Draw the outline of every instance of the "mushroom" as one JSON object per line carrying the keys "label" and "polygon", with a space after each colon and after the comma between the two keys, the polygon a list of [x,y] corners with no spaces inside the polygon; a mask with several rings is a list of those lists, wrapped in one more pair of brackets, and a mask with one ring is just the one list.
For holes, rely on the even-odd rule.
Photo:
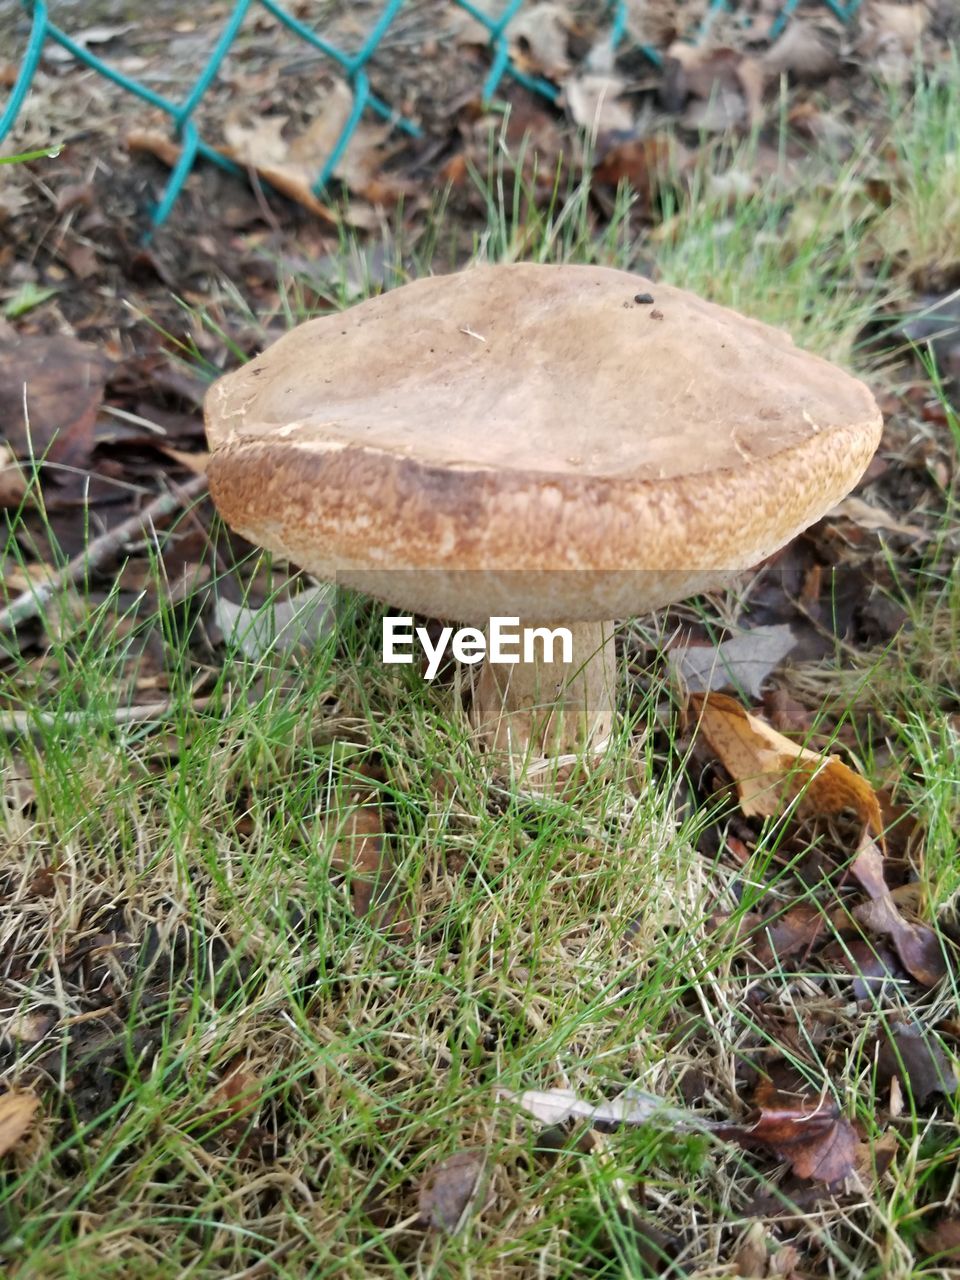
{"label": "mushroom", "polygon": [[245,366],[214,383],[205,402],[211,495],[229,526],[317,576],[357,588],[412,613],[482,626],[495,617],[517,618],[519,627],[568,628],[572,645],[561,662],[533,646],[529,661],[483,665],[473,696],[472,719],[489,750],[506,752],[522,771],[531,758],[575,754],[602,743],[615,723],[616,697],[612,620],[638,615],[714,587],[773,553],[836,504],[859,480],[879,441],[882,419],[870,391],[852,376],[795,346],[787,334],[670,286],[607,267],[524,265],[477,266],[456,274],[420,280],[294,329]]}

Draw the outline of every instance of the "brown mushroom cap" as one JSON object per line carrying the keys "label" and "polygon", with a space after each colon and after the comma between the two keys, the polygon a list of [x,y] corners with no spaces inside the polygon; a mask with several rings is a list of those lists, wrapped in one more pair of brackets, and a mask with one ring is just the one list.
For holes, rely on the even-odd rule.
{"label": "brown mushroom cap", "polygon": [[[788,335],[678,289],[618,270],[576,266],[503,265],[417,281],[340,313],[304,323],[211,388],[206,399],[210,492],[227,522],[252,541],[284,554],[321,578],[340,580],[408,609],[465,621],[503,613],[567,622],[628,616],[683,598],[765,558],[836,504],[860,478],[879,441],[882,417],[866,386],[824,360],[796,348]],[[655,295],[655,309],[633,300],[644,291]]]}

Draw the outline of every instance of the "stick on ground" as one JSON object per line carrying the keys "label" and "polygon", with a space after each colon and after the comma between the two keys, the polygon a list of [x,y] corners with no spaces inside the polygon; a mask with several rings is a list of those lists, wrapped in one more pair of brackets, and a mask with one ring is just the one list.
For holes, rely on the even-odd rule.
{"label": "stick on ground", "polygon": [[[31,733],[35,729],[77,726],[91,723],[92,715],[87,711],[65,712],[58,714],[39,712],[15,712],[0,713],[0,735]],[[168,718],[183,706],[171,698],[160,702],[117,707],[109,717],[115,726],[133,725]],[[193,710],[202,710],[210,703],[210,698],[202,698],[193,701],[189,704]]]}
{"label": "stick on ground", "polygon": [[40,615],[48,601],[65,586],[77,583],[92,569],[99,567],[116,555],[127,541],[146,532],[155,525],[179,511],[193,499],[205,493],[207,485],[206,476],[197,476],[154,499],[146,507],[95,539],[49,580],[30,587],[16,596],[0,614],[0,632],[14,631],[19,624]]}

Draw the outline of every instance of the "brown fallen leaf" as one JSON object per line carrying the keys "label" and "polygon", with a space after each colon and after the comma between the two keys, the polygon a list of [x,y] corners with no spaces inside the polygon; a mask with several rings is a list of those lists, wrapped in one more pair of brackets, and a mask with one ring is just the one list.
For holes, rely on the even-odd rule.
{"label": "brown fallen leaf", "polygon": [[810,731],[812,724],[812,717],[807,708],[780,686],[766,689],[763,694],[763,707],[764,713],[773,728],[786,734],[805,735]]}
{"label": "brown fallen leaf", "polygon": [[763,1280],[767,1275],[767,1265],[769,1257],[768,1239],[764,1223],[755,1220],[750,1225],[734,1257],[734,1274],[754,1280]]}
{"label": "brown fallen leaf", "polygon": [[788,1163],[798,1177],[833,1185],[852,1175],[856,1170],[861,1144],[860,1138],[850,1122],[841,1114],[835,1103],[824,1097],[817,1099],[781,1092],[767,1081],[758,1087],[755,1098],[758,1114],[752,1124],[723,1126],[715,1129],[719,1136],[738,1142],[741,1146],[766,1148]]}
{"label": "brown fallen leaf", "polygon": [[881,810],[875,793],[869,783],[837,757],[820,755],[787,739],[725,694],[691,694],[688,701],[698,728],[735,783],[742,812],[748,816],[778,816],[787,803],[803,793],[797,808],[800,817],[829,817],[852,811],[867,829],[878,836],[882,826]]}
{"label": "brown fallen leaf", "polygon": [[873,1001],[881,999],[887,986],[908,981],[894,954],[882,945],[871,942],[859,936],[842,942],[838,939],[819,950],[819,958],[825,963],[832,964],[851,973],[853,994],[857,1001]]}
{"label": "brown fallen leaf", "polygon": [[960,1217],[943,1217],[932,1228],[919,1236],[919,1243],[925,1254],[938,1263],[960,1264]]}
{"label": "brown fallen leaf", "polygon": [[677,0],[626,0],[627,29],[634,41],[639,45],[646,44],[656,48],[666,47],[679,36],[678,23],[683,21],[684,15],[678,12]]}
{"label": "brown fallen leaf", "polygon": [[905,970],[919,982],[928,987],[936,985],[946,974],[947,967],[941,943],[935,931],[928,926],[908,922],[901,914],[885,880],[882,852],[865,832],[850,868],[851,873],[867,894],[870,901],[855,908],[852,913],[857,921],[872,931],[889,937]]}
{"label": "brown fallen leaf", "polygon": [[196,475],[205,475],[210,457],[209,452],[190,452],[173,448],[163,444],[157,443],[154,447],[166,456]]}
{"label": "brown fallen leaf", "polygon": [[875,52],[885,44],[896,43],[908,55],[913,53],[930,23],[932,10],[925,0],[918,0],[914,3],[902,4],[886,0],[868,0],[861,17],[861,47],[866,51]]}
{"label": "brown fallen leaf", "polygon": [[758,962],[765,967],[782,961],[801,952],[810,953],[828,924],[826,917],[813,903],[801,902],[769,921],[764,922],[757,932],[761,940],[754,951]]}
{"label": "brown fallen leaf", "polygon": [[8,445],[0,440],[0,508],[16,508],[23,502],[28,490],[28,480]]}
{"label": "brown fallen leaf", "polygon": [[571,15],[564,6],[549,0],[541,0],[521,10],[509,24],[507,30],[513,62],[521,70],[530,75],[541,76],[560,83],[569,73],[572,67],[568,51],[568,39],[572,22]]}
{"label": "brown fallen leaf", "polygon": [[751,127],[759,122],[762,112],[762,100],[767,72],[758,60],[728,47],[713,48],[693,45],[681,40],[670,45],[664,58],[660,96],[665,108],[672,113],[684,112],[682,123],[688,128],[721,131],[739,126]]}
{"label": "brown fallen leaf", "polygon": [[426,1174],[419,1189],[418,1202],[420,1220],[426,1225],[450,1233],[455,1232],[465,1219],[468,1209],[476,1206],[481,1179],[485,1165],[485,1156],[482,1151],[466,1150],[454,1154],[441,1161]]}
{"label": "brown fallen leaf", "polygon": [[918,526],[904,522],[888,511],[873,505],[855,496],[849,496],[828,512],[828,518],[844,517],[867,531],[887,531],[920,541],[929,541],[931,534]]}
{"label": "brown fallen leaf", "polygon": [[659,133],[644,137],[633,137],[617,141],[612,134],[610,145],[604,147],[603,139],[599,140],[597,158],[593,171],[593,181],[598,187],[616,189],[622,184],[628,185],[636,195],[641,208],[650,208],[657,193],[667,182],[671,174],[675,174],[685,164],[688,152],[676,140],[666,133]]}
{"label": "brown fallen leaf", "polygon": [[900,1148],[900,1143],[896,1132],[887,1131],[867,1142],[861,1142],[857,1159],[857,1173],[861,1182],[865,1186],[876,1185],[890,1167]]}
{"label": "brown fallen leaf", "polygon": [[39,1098],[31,1092],[12,1090],[0,1095],[0,1157],[10,1152],[27,1132],[40,1102]]}
{"label": "brown fallen leaf", "polygon": [[887,0],[869,0],[861,11],[856,52],[870,60],[871,70],[889,83],[901,84],[910,76],[916,53],[931,20],[931,8],[923,0],[910,4],[891,3]]}
{"label": "brown fallen leaf", "polygon": [[0,1038],[7,1039],[30,1045],[37,1044],[44,1039],[56,1021],[56,1015],[46,1010],[35,1010],[20,1014],[13,1014],[0,1029]]}
{"label": "brown fallen leaf", "polygon": [[[316,175],[305,185],[300,177],[295,179],[281,170],[271,170],[259,169],[261,176],[280,192],[299,203],[331,225],[337,225],[337,215],[331,207],[318,199],[309,188]],[[179,145],[164,133],[156,130],[137,130],[129,133],[126,138],[126,145],[131,152],[145,152],[154,156],[172,168],[178,163],[181,151]],[[220,154],[229,159],[236,159],[230,152],[221,149]]]}
{"label": "brown fallen leaf", "polygon": [[791,1277],[800,1263],[800,1253],[791,1245],[780,1245],[773,1236],[768,1234],[764,1221],[753,1221],[750,1226],[734,1259],[734,1270],[736,1275],[754,1280],[773,1280],[777,1277]]}
{"label": "brown fallen leaf", "polygon": [[766,72],[773,76],[788,75],[802,83],[811,83],[824,79],[840,69],[839,34],[832,28],[828,31],[822,24],[794,17],[777,40],[760,58]]}
{"label": "brown fallen leaf", "polygon": [[957,1091],[958,1080],[955,1068],[934,1032],[916,1023],[897,1021],[885,1029],[878,1038],[876,1058],[878,1082],[884,1087],[895,1079],[908,1085],[916,1102],[923,1104],[932,1094],[941,1093],[948,1096]]}
{"label": "brown fallen leaf", "polygon": [[94,426],[102,399],[110,362],[95,348],[66,335],[24,337],[0,343],[0,429],[16,458],[41,457],[50,462],[82,469],[87,468],[94,445]]}
{"label": "brown fallen leaf", "polygon": [[[284,137],[287,116],[267,116],[248,124],[233,120],[224,124],[225,154],[244,167],[251,167],[272,185],[308,207],[319,203],[311,189],[332,154],[353,111],[354,99],[349,86],[342,80],[332,79],[322,97],[313,105],[311,122],[300,134]],[[345,150],[333,171],[333,176],[347,186],[352,194],[376,203],[390,203],[405,194],[412,194],[412,188],[398,179],[386,179],[381,175],[385,145],[394,127],[389,123],[377,123],[364,119],[355,128]]]}
{"label": "brown fallen leaf", "polygon": [[63,260],[73,276],[79,280],[85,280],[96,274],[101,269],[96,249],[93,245],[79,242],[70,245],[62,251]]}
{"label": "brown fallen leaf", "polygon": [[262,1087],[260,1079],[251,1069],[241,1053],[228,1063],[220,1082],[211,1095],[209,1105],[209,1111],[226,1113],[239,1119],[257,1109],[261,1101]]}
{"label": "brown fallen leaf", "polygon": [[899,1118],[903,1114],[904,1106],[904,1099],[902,1087],[898,1075],[892,1075],[890,1081],[889,1088],[888,1111],[891,1120]]}
{"label": "brown fallen leaf", "polygon": [[[348,876],[353,909],[357,918],[370,918],[372,923],[382,926],[392,923],[396,913],[396,904],[391,900],[392,860],[385,840],[383,812],[374,798],[369,797],[330,816],[325,825],[334,838],[330,867]],[[409,928],[409,921],[397,923],[396,928]]]}
{"label": "brown fallen leaf", "polygon": [[616,133],[624,134],[634,127],[634,114],[628,103],[619,98],[627,86],[620,77],[598,74],[584,74],[569,78],[564,87],[563,100],[573,122],[591,134]]}

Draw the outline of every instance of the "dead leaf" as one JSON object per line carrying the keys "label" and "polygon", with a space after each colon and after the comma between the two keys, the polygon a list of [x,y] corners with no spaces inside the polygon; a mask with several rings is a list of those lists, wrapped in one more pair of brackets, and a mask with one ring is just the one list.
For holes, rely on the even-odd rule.
{"label": "dead leaf", "polygon": [[958,1087],[958,1078],[954,1066],[934,1032],[917,1023],[899,1020],[890,1024],[878,1037],[877,1072],[878,1082],[884,1087],[895,1079],[908,1085],[916,1102],[922,1104],[933,1094],[953,1095]]}
{"label": "dead leaf", "polygon": [[767,1266],[769,1255],[765,1225],[759,1221],[754,1221],[750,1225],[743,1240],[736,1253],[734,1260],[734,1271],[736,1275],[754,1280],[763,1280],[767,1275]]}
{"label": "dead leaf", "polygon": [[427,1173],[421,1184],[418,1195],[419,1220],[429,1226],[452,1234],[461,1226],[469,1208],[479,1200],[478,1192],[486,1161],[484,1152],[467,1150],[455,1153],[443,1160]]}
{"label": "dead leaf", "polygon": [[919,1235],[919,1242],[924,1252],[935,1262],[960,1264],[960,1218],[952,1217],[944,1217],[937,1222],[932,1229]]}
{"label": "dead leaf", "polygon": [[678,37],[678,22],[682,21],[682,15],[678,14],[678,7],[675,0],[625,0],[628,32],[637,45],[647,45],[657,48],[665,47]]}
{"label": "dead leaf", "polygon": [[758,931],[763,940],[755,949],[756,960],[765,967],[782,961],[801,952],[808,953],[814,946],[827,926],[826,916],[813,904],[808,902],[800,902],[771,921],[763,923]]}
{"label": "dead leaf", "polygon": [[290,653],[302,648],[310,648],[331,632],[334,625],[333,605],[334,588],[329,585],[307,588],[292,597],[278,599],[258,609],[235,604],[223,597],[217,597],[213,607],[214,619],[226,644],[237,649],[251,661],[258,661],[269,653]]}
{"label": "dead leaf", "polygon": [[561,81],[569,74],[571,67],[567,46],[571,17],[563,6],[548,0],[542,0],[521,10],[508,25],[507,30],[513,61],[519,69],[530,75],[539,75],[557,82]]}
{"label": "dead leaf", "polygon": [[0,1157],[11,1151],[27,1132],[40,1102],[39,1098],[31,1092],[12,1090],[0,1095]]}
{"label": "dead leaf", "polygon": [[617,1098],[600,1104],[593,1104],[579,1098],[573,1090],[555,1089],[543,1091],[532,1090],[517,1094],[508,1090],[498,1090],[502,1100],[511,1101],[545,1125],[550,1126],[560,1125],[571,1119],[587,1120],[593,1123],[603,1123],[636,1125],[645,1123],[658,1114],[676,1116],[676,1112],[659,1096],[630,1088]]}
{"label": "dead leaf", "polygon": [[762,684],[796,645],[797,640],[788,624],[755,628],[714,646],[679,646],[670,650],[667,655],[669,665],[689,692],[715,691],[728,686],[737,688],[747,697],[760,698]]}
{"label": "dead leaf", "polygon": [[0,439],[0,508],[15,508],[20,506],[26,496],[28,489],[27,479],[9,446]]}
{"label": "dead leaf", "polygon": [[895,1132],[886,1131],[868,1142],[861,1142],[857,1162],[857,1174],[864,1187],[876,1185],[889,1168],[900,1149],[900,1143]]}
{"label": "dead leaf", "polygon": [[932,987],[945,976],[947,969],[942,947],[937,934],[927,926],[907,922],[900,913],[885,879],[882,852],[866,833],[850,866],[851,873],[867,894],[870,901],[855,908],[853,914],[856,920],[874,932],[890,937],[901,963],[908,973],[925,986]]}
{"label": "dead leaf", "polygon": [[891,1119],[897,1119],[903,1114],[904,1102],[903,1092],[898,1075],[893,1075],[890,1080],[889,1089],[888,1111]]}
{"label": "dead leaf", "polygon": [[869,783],[837,757],[821,755],[797,745],[745,710],[738,702],[722,693],[692,694],[688,700],[698,728],[736,785],[742,812],[748,816],[778,816],[785,804],[803,793],[798,805],[800,817],[830,817],[852,811],[868,830],[879,835],[883,825],[877,797]]}
{"label": "dead leaf", "polygon": [[364,803],[358,803],[339,814],[333,814],[324,822],[334,839],[330,867],[348,875],[353,909],[357,918],[367,918],[377,909],[377,923],[386,924],[392,920],[395,911],[390,902],[391,859],[385,840],[383,812],[374,798]]}
{"label": "dead leaf", "polygon": [[616,189],[622,184],[628,184],[637,195],[641,208],[649,207],[671,173],[683,164],[688,152],[668,134],[661,133],[640,138],[634,137],[612,143],[598,154],[593,173],[594,185]]}
{"label": "dead leaf", "polygon": [[257,1109],[261,1101],[262,1087],[260,1079],[252,1070],[242,1055],[237,1055],[228,1065],[220,1082],[210,1097],[210,1110],[214,1112],[225,1112],[236,1118],[240,1118]]}
{"label": "dead leaf", "polygon": [[210,456],[209,452],[190,452],[173,448],[169,446],[157,443],[155,447],[162,453],[195,475],[202,475],[206,474]]}
{"label": "dead leaf", "polygon": [[748,1147],[757,1146],[769,1149],[779,1158],[787,1161],[798,1177],[834,1185],[855,1173],[861,1144],[859,1136],[849,1121],[841,1115],[835,1103],[823,1097],[816,1099],[781,1092],[767,1081],[757,1089],[756,1100],[758,1115],[750,1126],[720,1126],[715,1131],[721,1136]]}
{"label": "dead leaf", "polygon": [[[72,41],[85,49],[94,44],[106,44],[135,29],[133,24],[113,25],[92,25],[82,30],[71,32]],[[44,59],[54,62],[74,62],[74,54],[63,46],[51,42],[44,50]]]}
{"label": "dead leaf", "polygon": [[94,443],[94,427],[111,363],[93,347],[66,335],[24,337],[14,341],[0,341],[0,421],[4,437],[17,458],[35,457],[66,466],[84,469],[88,466]]}
{"label": "dead leaf", "polygon": [[762,56],[761,61],[765,71],[772,76],[788,75],[803,83],[812,83],[828,77],[840,69],[839,40],[828,39],[827,34],[820,24],[794,16],[782,34]]}
{"label": "dead leaf", "polygon": [[923,541],[929,541],[930,534],[918,526],[906,523],[890,513],[855,496],[849,496],[827,513],[829,518],[845,517],[867,531],[889,531]]}
{"label": "dead leaf", "polygon": [[870,0],[861,11],[856,51],[870,60],[872,71],[890,84],[903,84],[911,74],[916,51],[929,24],[931,15],[927,4],[922,2],[903,5],[880,0]]}
{"label": "dead leaf", "polygon": [[808,734],[812,725],[812,715],[803,704],[793,697],[780,686],[764,690],[762,697],[764,712],[772,727],[779,731],[787,734],[804,735]]}
{"label": "dead leaf", "polygon": [[[279,168],[259,171],[264,179],[279,192],[299,203],[331,225],[336,225],[338,220],[334,210],[315,196],[310,188],[317,175],[313,173],[305,184],[301,175],[293,176]],[[150,130],[138,130],[128,133],[126,140],[127,148],[133,152],[145,152],[154,156],[173,169],[179,161],[181,150],[177,143],[161,132]],[[219,153],[229,160],[235,158],[226,150]]]}
{"label": "dead leaf", "polygon": [[822,961],[846,969],[852,976],[853,997],[858,1001],[875,1001],[881,999],[887,987],[908,980],[895,955],[884,946],[861,937],[854,937],[843,942],[837,940],[820,949],[819,956]]}
{"label": "dead leaf", "polygon": [[750,1226],[734,1259],[735,1274],[753,1280],[772,1280],[776,1277],[790,1277],[799,1266],[800,1256],[795,1247],[788,1245],[781,1246],[774,1237],[768,1234],[765,1222],[755,1220]]}
{"label": "dead leaf", "polygon": [[866,51],[876,52],[881,46],[897,43],[906,55],[913,55],[930,22],[931,15],[929,5],[922,0],[909,4],[892,3],[887,0],[868,0],[861,15],[861,47]]}
{"label": "dead leaf", "polygon": [[634,127],[634,116],[629,104],[619,99],[626,85],[621,78],[612,75],[588,74],[571,77],[564,86],[563,98],[570,116],[576,124],[592,135],[614,132],[629,132]]}
{"label": "dead leaf", "polygon": [[76,279],[85,280],[96,274],[101,269],[96,249],[90,244],[78,242],[73,242],[63,252],[63,260]]}
{"label": "dead leaf", "polygon": [[[354,97],[346,82],[333,78],[322,96],[312,107],[313,119],[302,133],[288,138],[283,136],[287,116],[266,116],[248,125],[232,119],[224,124],[225,154],[239,164],[254,169],[270,184],[308,207],[320,204],[311,189],[336,147],[353,110]],[[392,124],[361,120],[354,130],[344,152],[333,171],[333,176],[344,183],[354,195],[379,203],[391,202],[407,192],[407,186],[398,180],[389,182],[379,176],[384,160],[383,148],[392,131]]]}
{"label": "dead leaf", "polygon": [[664,58],[660,96],[665,109],[673,113],[683,112],[682,123],[686,128],[714,132],[741,127],[752,127],[759,123],[762,112],[762,101],[767,73],[760,61],[731,48],[698,46],[679,40],[670,45]]}

